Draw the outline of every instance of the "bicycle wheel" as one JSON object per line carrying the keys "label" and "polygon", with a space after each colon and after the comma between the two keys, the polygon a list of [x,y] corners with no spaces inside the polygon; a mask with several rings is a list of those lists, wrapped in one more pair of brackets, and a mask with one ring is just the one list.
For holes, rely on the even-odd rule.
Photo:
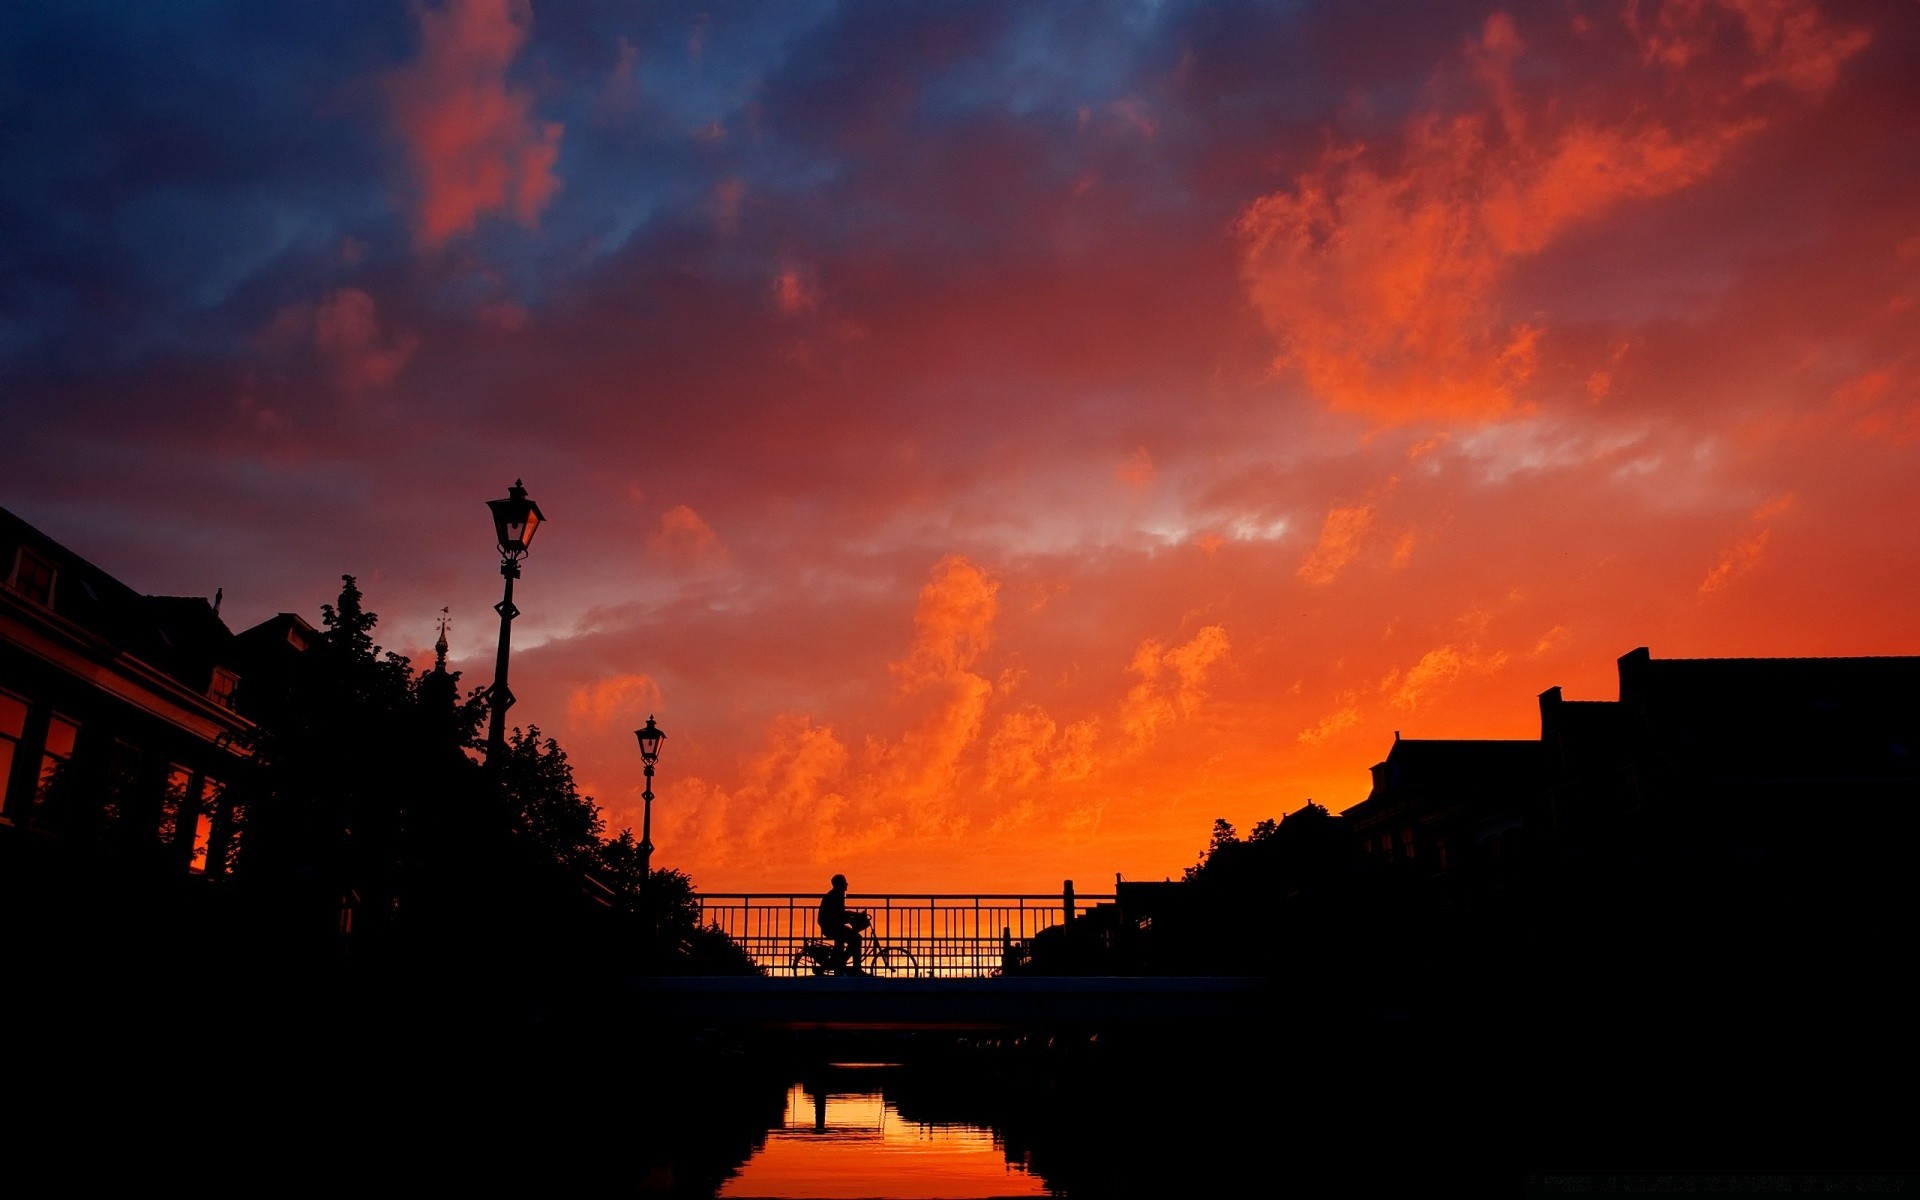
{"label": "bicycle wheel", "polygon": [[883,977],[900,978],[914,978],[918,976],[917,962],[909,951],[902,947],[889,945],[877,948],[873,953],[869,968],[872,974]]}
{"label": "bicycle wheel", "polygon": [[825,969],[819,960],[808,953],[805,949],[795,951],[791,959],[791,973],[796,976],[823,974]]}

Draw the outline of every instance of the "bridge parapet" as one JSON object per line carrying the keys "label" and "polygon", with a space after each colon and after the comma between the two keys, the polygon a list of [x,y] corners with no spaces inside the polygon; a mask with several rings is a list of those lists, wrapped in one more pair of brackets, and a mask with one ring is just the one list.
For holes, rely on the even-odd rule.
{"label": "bridge parapet", "polygon": [[[906,950],[916,965],[915,975],[930,978],[982,978],[999,974],[1009,951],[1046,929],[1074,920],[1089,908],[1113,901],[1113,895],[1075,893],[1069,881],[1060,894],[848,893],[847,907],[869,912],[878,942]],[[739,944],[770,977],[793,977],[795,954],[806,941],[819,937],[815,918],[821,895],[812,893],[697,893],[701,924],[718,928]]]}

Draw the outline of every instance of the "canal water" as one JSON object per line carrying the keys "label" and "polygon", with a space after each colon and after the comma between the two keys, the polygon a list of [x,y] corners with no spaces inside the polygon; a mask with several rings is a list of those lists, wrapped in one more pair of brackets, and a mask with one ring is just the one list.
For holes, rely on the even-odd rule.
{"label": "canal water", "polygon": [[1305,1186],[1329,1165],[1357,1180],[1383,1165],[1350,1156],[1364,1101],[1323,1069],[1305,1067],[1316,1055],[1295,1053],[1290,1039],[1245,1040],[1229,1030],[1209,1029],[1177,1042],[1118,1047],[1092,1040],[1027,1046],[921,1043],[894,1057],[875,1046],[853,1047],[867,1056],[784,1057],[763,1047],[732,1061],[738,1073],[728,1078],[697,1069],[685,1075],[698,1089],[670,1132],[651,1143],[650,1195],[711,1196],[718,1200],[973,1200],[1241,1195],[1249,1179],[1263,1180],[1261,1195],[1286,1182]]}
{"label": "canal water", "polygon": [[953,1200],[1056,1195],[996,1130],[982,1124],[911,1117],[887,1094],[887,1079],[901,1070],[890,1063],[836,1063],[790,1086],[782,1117],[755,1152],[722,1186],[716,1195],[724,1200],[780,1197],[788,1200],[874,1197],[939,1198]]}

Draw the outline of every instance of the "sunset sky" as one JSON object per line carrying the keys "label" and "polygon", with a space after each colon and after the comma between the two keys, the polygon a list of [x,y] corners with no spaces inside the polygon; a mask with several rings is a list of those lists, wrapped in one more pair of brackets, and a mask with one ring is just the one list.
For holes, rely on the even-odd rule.
{"label": "sunset sky", "polygon": [[1508,3],[557,3],[29,3],[0,12],[0,503],[143,593],[213,596],[236,631],[286,610],[313,620],[355,574],[383,645],[428,667],[441,609],[466,687],[491,681],[501,580],[486,506],[519,477],[547,515],[516,588],[511,722],[557,738],[613,832],[642,825],[636,728],[652,713],[668,736],[655,780],[654,859],[708,890],[820,891],[841,870],[857,891],[1110,891],[1115,879],[1179,878],[1223,817],[1243,831],[1315,800],[1337,811],[1362,799],[1397,730],[1412,737],[1536,737],[1539,692],[1615,699],[1617,658],[1920,654],[1920,4],[1729,0]]}

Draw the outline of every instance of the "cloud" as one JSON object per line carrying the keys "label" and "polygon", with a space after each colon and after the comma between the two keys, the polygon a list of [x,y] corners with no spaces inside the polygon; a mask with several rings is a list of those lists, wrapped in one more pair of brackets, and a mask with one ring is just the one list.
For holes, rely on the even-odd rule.
{"label": "cloud", "polygon": [[1136,490],[1144,490],[1151,485],[1155,477],[1155,466],[1150,452],[1144,447],[1139,447],[1120,464],[1115,469],[1115,478],[1120,482]]}
{"label": "cloud", "polygon": [[377,304],[370,294],[358,288],[344,287],[329,292],[316,303],[292,305],[280,311],[258,340],[268,350],[284,350],[303,341],[309,343],[334,383],[349,394],[389,387],[417,352],[421,339],[410,331],[391,332],[382,330]]}
{"label": "cloud", "polygon": [[1058,735],[1057,723],[1043,710],[1032,705],[1003,715],[995,731],[988,739],[985,780],[988,786],[1027,787],[1046,775],[1046,763]]}
{"label": "cloud", "polygon": [[663,513],[658,526],[649,538],[648,545],[654,553],[688,564],[708,563],[726,558],[726,550],[715,533],[693,509],[686,505],[678,505]]}
{"label": "cloud", "polygon": [[950,681],[969,674],[973,663],[991,645],[999,584],[960,555],[948,555],[938,563],[920,593],[914,619],[915,639],[906,658],[894,664],[892,669],[906,691],[915,691],[937,682]]}
{"label": "cloud", "polygon": [[[1237,224],[1245,289],[1281,347],[1278,366],[1297,373],[1326,404],[1391,425],[1424,418],[1481,421],[1528,408],[1523,389],[1535,372],[1545,330],[1534,314],[1509,314],[1501,287],[1518,264],[1620,207],[1691,187],[1715,171],[1731,147],[1765,127],[1763,118],[1708,92],[1709,83],[1692,81],[1660,107],[1615,100],[1582,107],[1554,94],[1531,95],[1523,82],[1536,72],[1511,17],[1495,13],[1464,57],[1480,106],[1419,112],[1401,129],[1397,148],[1352,141],[1333,147],[1291,187],[1263,196],[1244,209]],[[1706,52],[1713,15],[1729,7],[1743,18],[1749,35],[1749,83],[1764,75],[1816,91],[1831,85],[1834,65],[1864,44],[1862,37],[1828,33],[1810,5],[1756,2],[1750,5],[1668,4],[1644,39],[1648,58],[1672,68]]]}
{"label": "cloud", "polygon": [[1763,529],[1728,547],[1723,553],[1719,562],[1708,573],[1699,586],[1699,592],[1704,595],[1722,590],[1735,579],[1753,570],[1761,561],[1771,534],[1771,530]]}
{"label": "cloud", "polygon": [[1882,366],[1864,372],[1848,380],[1834,391],[1831,410],[1854,437],[1868,441],[1878,441],[1897,446],[1911,443],[1920,438],[1920,379],[1892,366]]}
{"label": "cloud", "polygon": [[532,93],[507,81],[507,72],[529,36],[532,14],[528,0],[449,0],[437,6],[419,2],[414,9],[420,36],[419,58],[388,77],[394,125],[407,148],[417,187],[414,221],[419,242],[430,249],[473,230],[482,218],[502,212],[531,227],[560,186],[554,173],[563,125],[534,119]]}
{"label": "cloud", "polygon": [[808,273],[802,268],[793,264],[785,264],[775,276],[773,284],[773,292],[777,307],[782,314],[789,317],[802,315],[819,309],[821,299],[819,293],[808,278]]}
{"label": "cloud", "polygon": [[1349,703],[1299,733],[1295,739],[1304,745],[1316,746],[1344,731],[1359,725],[1361,717],[1358,707]]}
{"label": "cloud", "polygon": [[1359,552],[1362,540],[1374,522],[1374,509],[1369,505],[1331,509],[1325,518],[1319,540],[1297,569],[1299,577],[1312,584],[1330,583]]}
{"label": "cloud", "polygon": [[1472,648],[1464,649],[1448,644],[1427,652],[1417,663],[1403,673],[1397,669],[1390,671],[1380,684],[1380,690],[1395,707],[1411,711],[1419,709],[1447,689],[1465,673],[1494,673],[1505,665],[1508,656],[1502,651],[1483,656]]}
{"label": "cloud", "polygon": [[1756,88],[1777,82],[1809,95],[1823,93],[1832,87],[1843,63],[1866,46],[1871,38],[1865,30],[1835,28],[1811,0],[1690,0],[1657,5],[1648,20],[1641,21],[1639,7],[1627,6],[1626,16],[1648,59],[1680,71],[1712,52],[1713,40],[1728,22],[1739,24],[1756,61],[1741,79],[1743,87]]}
{"label": "cloud", "polygon": [[659,709],[661,701],[661,691],[656,681],[648,675],[638,674],[595,680],[573,687],[567,699],[569,717],[576,726],[604,726],[615,723],[629,723],[636,728],[642,723],[638,713]]}
{"label": "cloud", "polygon": [[1128,670],[1142,678],[1127,693],[1121,724],[1132,741],[1142,744],[1152,741],[1162,727],[1194,714],[1206,696],[1207,678],[1214,666],[1226,658],[1231,644],[1224,628],[1215,624],[1201,629],[1186,643],[1169,649],[1151,638],[1138,646]]}

